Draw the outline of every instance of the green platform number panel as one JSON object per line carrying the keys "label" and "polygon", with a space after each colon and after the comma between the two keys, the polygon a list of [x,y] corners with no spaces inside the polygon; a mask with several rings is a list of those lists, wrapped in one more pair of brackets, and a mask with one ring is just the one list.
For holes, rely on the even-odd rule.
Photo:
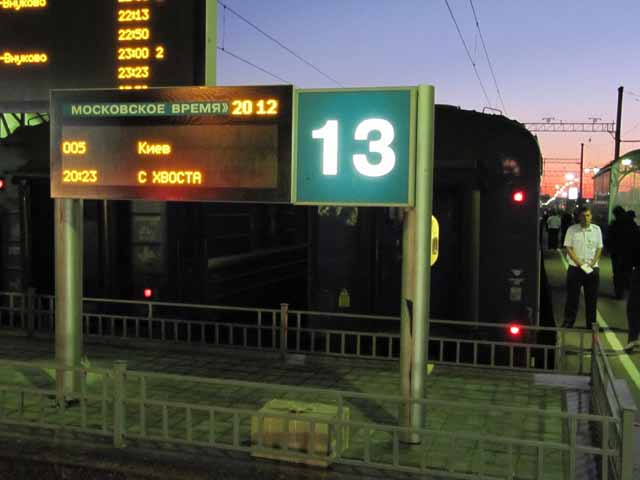
{"label": "green platform number panel", "polygon": [[315,204],[377,206],[412,206],[414,201],[414,173],[416,92],[414,88],[386,88],[382,89],[342,90],[300,90],[296,92],[295,145],[293,186],[293,202],[299,204]]}

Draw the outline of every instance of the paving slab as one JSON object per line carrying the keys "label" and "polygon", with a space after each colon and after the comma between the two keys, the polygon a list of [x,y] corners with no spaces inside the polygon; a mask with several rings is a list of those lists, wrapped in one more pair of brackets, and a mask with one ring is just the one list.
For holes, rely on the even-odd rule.
{"label": "paving slab", "polygon": [[[634,478],[640,479],[640,375],[638,371],[640,367],[640,350],[628,355],[621,347],[626,345],[628,329],[626,310],[626,299],[615,299],[613,287],[611,260],[607,255],[603,255],[599,263],[600,267],[600,283],[598,299],[598,322],[600,327],[606,327],[611,330],[601,335],[614,376],[626,381],[637,408],[638,412],[635,423],[634,466]],[[566,261],[563,261],[563,253],[559,251],[552,251],[548,250],[543,252],[545,267],[551,290],[554,315],[555,319],[559,326],[563,318],[564,305],[566,300]],[[584,315],[584,299],[581,294],[576,326],[584,328],[585,324]],[[579,341],[579,335],[568,333],[565,338],[566,344],[576,346]],[[586,368],[590,368],[591,356],[586,354],[582,360]],[[567,359],[575,367],[579,360],[576,354]]]}
{"label": "paving slab", "polygon": [[[130,435],[142,432],[177,442],[191,438],[205,443],[212,432],[220,446],[233,443],[233,415],[216,414],[213,431],[209,429],[209,417],[205,407],[240,408],[255,411],[274,398],[331,404],[336,401],[334,390],[373,394],[400,395],[399,365],[396,361],[323,357],[307,358],[304,364],[289,364],[270,354],[249,354],[226,350],[192,353],[144,349],[121,348],[103,345],[86,345],[87,363],[91,368],[111,368],[115,360],[126,360],[128,371],[125,387],[127,398],[133,398],[126,407],[127,428]],[[360,460],[366,457],[375,462],[390,465],[394,460],[394,447],[399,466],[418,467],[423,464],[433,469],[444,469],[452,472],[500,475],[512,468],[522,478],[533,478],[538,459],[537,449],[523,446],[511,451],[497,439],[507,437],[562,443],[566,433],[566,425],[559,419],[517,412],[493,411],[491,407],[527,407],[558,412],[564,411],[569,393],[583,390],[579,381],[552,382],[534,374],[437,365],[431,374],[425,377],[427,398],[439,402],[428,407],[426,428],[435,432],[419,446],[399,444],[392,431],[351,426],[350,443],[343,453],[345,459]],[[97,429],[111,425],[113,420],[99,397],[103,391],[111,391],[112,386],[110,378],[96,374],[88,376],[86,387],[96,398],[79,407],[57,412],[55,402],[44,402],[36,396],[22,400],[21,408],[7,409],[5,418],[30,418],[37,420],[44,412],[61,426],[81,426],[84,418]],[[53,362],[53,342],[34,339],[0,337],[0,359]],[[372,422],[388,426],[398,425],[399,405],[393,401],[365,399],[346,400],[353,421]],[[0,368],[0,383],[53,389],[54,369]],[[160,377],[148,379],[145,384],[144,399],[168,401],[175,405],[165,413],[160,405],[140,406],[141,382],[135,371],[169,374],[188,373],[191,377],[182,379]],[[544,453],[545,479],[565,479],[568,456],[551,450]],[[245,446],[251,444],[251,415],[247,414],[239,419],[239,437]],[[240,380],[265,383],[260,386],[205,384],[192,377],[226,380]],[[325,389],[311,392],[293,391],[292,385]],[[333,465],[330,471],[336,474],[345,473],[352,467]],[[386,471],[388,479],[409,474]],[[463,438],[462,432],[477,434],[477,438]],[[148,442],[139,441],[137,448],[148,448]],[[266,462],[246,457],[247,463]],[[182,404],[192,405],[188,414]]]}

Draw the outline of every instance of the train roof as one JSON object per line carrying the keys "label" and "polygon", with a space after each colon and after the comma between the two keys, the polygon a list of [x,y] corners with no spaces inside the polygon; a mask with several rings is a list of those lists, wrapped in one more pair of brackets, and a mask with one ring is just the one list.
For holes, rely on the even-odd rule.
{"label": "train roof", "polygon": [[636,164],[640,165],[640,149],[636,149],[625,153],[625,154],[621,155],[616,159],[612,160],[599,170],[592,178],[596,178],[610,171],[612,166],[617,162],[619,162],[626,158],[630,158]]}
{"label": "train roof", "polygon": [[541,173],[541,153],[536,137],[520,123],[499,114],[491,114],[468,110],[449,105],[435,105],[435,169],[472,170],[480,172],[485,176],[502,178],[507,170],[511,170],[514,176],[539,177]]}

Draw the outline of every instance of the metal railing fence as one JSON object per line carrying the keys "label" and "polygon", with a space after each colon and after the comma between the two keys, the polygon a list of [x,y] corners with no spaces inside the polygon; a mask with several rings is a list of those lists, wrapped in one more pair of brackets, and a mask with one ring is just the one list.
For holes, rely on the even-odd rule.
{"label": "metal railing fence", "polygon": [[[594,436],[603,447],[619,449],[620,455],[609,459],[611,466],[616,478],[631,480],[633,473],[633,456],[634,420],[637,409],[633,400],[630,396],[625,380],[615,379],[609,361],[600,339],[598,324],[593,325],[593,336],[594,352],[591,364],[591,411],[598,415],[612,416],[620,419],[613,430],[601,430],[598,424],[594,432]],[[604,472],[602,478],[606,478]]]}
{"label": "metal railing fence", "polygon": [[[309,354],[384,359],[398,359],[400,349],[400,321],[399,317],[291,310],[283,303],[280,309],[253,308],[161,302],[84,298],[83,334],[90,339],[161,341],[190,345],[225,347],[275,351],[283,354]],[[587,356],[592,350],[590,330],[520,325],[521,333],[516,338],[508,333],[509,325],[431,319],[428,345],[429,361],[433,363],[519,370],[589,374]],[[0,329],[23,331],[43,335],[54,333],[55,300],[53,296],[4,292],[0,292]],[[539,338],[556,336],[555,342],[541,343]]]}
{"label": "metal railing fence", "polygon": [[[529,408],[499,406],[474,402],[453,402],[429,399],[420,400],[429,419],[441,411],[474,413],[474,419],[480,412],[494,420],[496,430],[488,431],[475,425],[468,428],[446,428],[427,422],[425,428],[413,429],[398,425],[399,413],[409,401],[399,396],[367,394],[356,392],[186,376],[127,370],[126,362],[115,362],[112,369],[82,368],[59,368],[52,364],[0,361],[0,369],[19,369],[27,379],[31,371],[40,383],[37,388],[25,381],[0,384],[0,424],[70,431],[111,438],[114,446],[124,448],[128,439],[207,447],[314,462],[324,462],[416,473],[433,473],[445,478],[571,479],[581,478],[578,473],[582,456],[592,457],[601,469],[598,478],[628,480],[632,478],[615,466],[624,464],[628,438],[623,434],[621,443],[605,441],[597,445],[578,432],[593,429],[600,431],[604,439],[612,439],[617,431],[625,429],[624,420],[616,415],[585,414]],[[262,408],[273,398],[305,403],[321,402],[334,408],[330,416],[292,409],[275,412]],[[55,378],[65,374],[74,374],[79,378],[75,390],[64,394],[56,388]],[[286,434],[274,443],[273,427],[278,423]],[[306,434],[304,447],[289,441],[302,432]],[[418,444],[406,444],[401,440],[415,434],[422,441]],[[529,429],[529,435],[515,436],[511,428]],[[387,411],[387,416],[374,412]]]}

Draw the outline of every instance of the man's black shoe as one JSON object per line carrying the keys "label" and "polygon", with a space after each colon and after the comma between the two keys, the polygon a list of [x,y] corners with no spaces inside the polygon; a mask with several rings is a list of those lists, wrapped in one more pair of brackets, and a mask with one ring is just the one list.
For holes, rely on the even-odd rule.
{"label": "man's black shoe", "polygon": [[564,322],[561,326],[561,328],[572,328],[573,325],[567,322]]}

